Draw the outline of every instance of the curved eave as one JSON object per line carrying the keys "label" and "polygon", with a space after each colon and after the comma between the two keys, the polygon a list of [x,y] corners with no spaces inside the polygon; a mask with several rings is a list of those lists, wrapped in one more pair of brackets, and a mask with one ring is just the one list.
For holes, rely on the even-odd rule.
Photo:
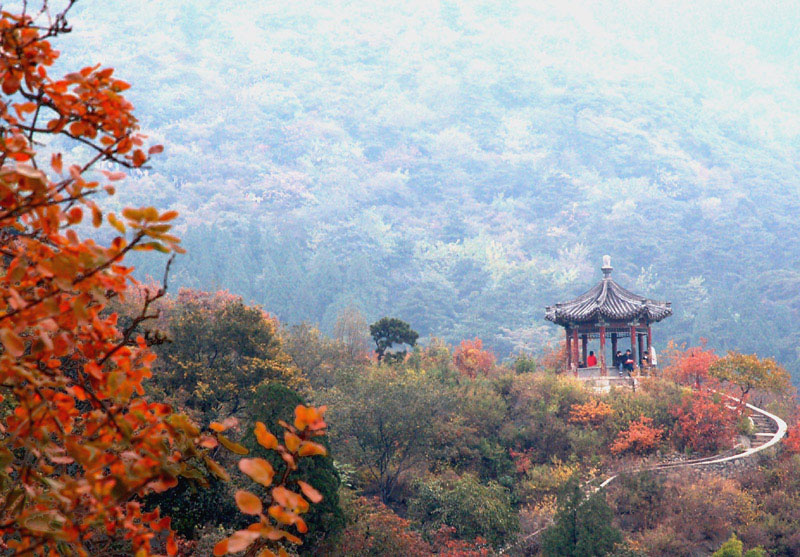
{"label": "curved eave", "polygon": [[651,300],[635,294],[623,288],[610,279],[605,279],[593,288],[571,301],[557,304],[546,308],[546,319],[562,326],[601,321],[626,321],[643,320],[649,323],[657,322],[672,315],[671,303]]}
{"label": "curved eave", "polygon": [[568,326],[577,324],[592,323],[602,320],[607,322],[624,321],[639,321],[643,320],[649,323],[656,323],[672,315],[672,311],[670,307],[666,307],[653,311],[646,308],[644,311],[633,312],[624,314],[611,314],[598,310],[594,311],[587,315],[577,316],[569,314],[564,314],[558,311],[552,311],[552,308],[547,308],[549,311],[545,314],[545,319],[562,326]]}

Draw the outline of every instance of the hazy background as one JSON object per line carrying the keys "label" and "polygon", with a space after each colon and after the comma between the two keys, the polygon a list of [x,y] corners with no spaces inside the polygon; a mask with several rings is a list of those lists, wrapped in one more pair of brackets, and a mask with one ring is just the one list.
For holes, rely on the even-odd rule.
{"label": "hazy background", "polygon": [[[602,254],[612,254],[616,280],[635,291],[673,302],[674,315],[655,329],[657,346],[669,339],[694,343],[703,335],[713,347],[774,355],[800,378],[800,224],[798,218],[800,124],[800,14],[794,3],[685,3],[601,2],[566,8],[563,2],[266,2],[262,0],[80,1],[73,15],[74,35],[60,42],[71,65],[110,64],[135,87],[129,92],[146,132],[167,147],[148,171],[137,172],[110,205],[151,204],[182,211],[181,234],[190,253],[176,261],[172,285],[227,289],[259,303],[286,322],[312,321],[329,330],[344,307],[357,306],[371,322],[385,314],[403,318],[421,333],[455,341],[478,335],[502,357],[519,350],[538,350],[562,331],[543,320],[543,306],[577,295],[598,280]],[[162,262],[149,258],[141,272],[160,276]]]}

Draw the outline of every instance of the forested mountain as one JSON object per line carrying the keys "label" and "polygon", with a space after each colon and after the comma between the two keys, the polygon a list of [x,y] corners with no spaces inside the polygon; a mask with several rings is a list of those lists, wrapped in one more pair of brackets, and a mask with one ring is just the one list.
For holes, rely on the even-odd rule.
{"label": "forested mountain", "polygon": [[[261,0],[106,0],[99,10],[94,2],[77,5],[72,21],[76,35],[62,48],[72,67],[107,60],[135,87],[128,92],[147,133],[167,148],[148,170],[137,171],[114,205],[153,205],[180,210],[179,231],[190,254],[175,261],[172,285],[228,289],[260,304],[286,322],[314,321],[328,331],[343,308],[356,306],[371,320],[390,314],[410,322],[418,332],[452,341],[479,336],[500,355],[538,347],[561,331],[543,320],[543,306],[578,294],[598,280],[601,255],[611,253],[618,282],[644,294],[673,301],[675,315],[656,329],[657,344],[708,337],[710,345],[772,355],[800,375],[800,230],[799,215],[800,85],[798,14],[790,5],[710,3],[648,8],[639,3],[599,3],[582,9],[525,2],[265,2]],[[162,275],[159,261],[137,260],[140,274]]]}

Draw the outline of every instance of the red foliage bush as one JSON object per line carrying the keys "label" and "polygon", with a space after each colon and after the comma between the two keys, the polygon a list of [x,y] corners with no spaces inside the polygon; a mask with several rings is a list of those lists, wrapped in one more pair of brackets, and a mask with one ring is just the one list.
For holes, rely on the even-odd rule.
{"label": "red foliage bush", "polygon": [[429,545],[418,533],[411,530],[409,521],[400,517],[377,499],[369,499],[361,497],[355,501],[354,518],[339,538],[338,542],[324,549],[324,554],[334,556],[345,556],[356,555],[363,556],[402,555],[412,557],[426,557],[433,554]]}
{"label": "red foliage bush", "polygon": [[454,527],[443,525],[434,536],[432,548],[436,556],[445,557],[486,557],[491,554],[491,549],[488,541],[480,537],[472,541],[456,539],[453,537],[456,531]]}
{"label": "red foliage bush", "polygon": [[800,419],[796,423],[789,428],[786,436],[783,440],[783,448],[791,454],[800,454]]}
{"label": "red foliage bush", "polygon": [[632,452],[638,454],[645,454],[657,448],[663,436],[664,432],[663,428],[652,427],[653,419],[641,415],[640,418],[630,423],[628,429],[621,431],[610,447],[611,452],[615,454],[619,454],[627,452]]}
{"label": "red foliage bush", "polygon": [[609,417],[615,412],[611,406],[600,400],[593,399],[583,404],[574,404],[570,410],[569,422],[574,424],[589,425],[596,427],[601,425]]}
{"label": "red foliage bush", "polygon": [[456,349],[453,356],[455,366],[461,374],[472,379],[476,378],[480,374],[486,376],[492,371],[495,365],[495,355],[490,351],[483,349],[482,340],[476,337],[474,340],[463,340]]}
{"label": "red foliage bush", "polygon": [[674,434],[680,445],[698,452],[709,452],[732,447],[736,431],[737,414],[735,409],[728,407],[720,396],[706,391],[695,391],[683,398],[680,406],[671,409],[671,413],[677,418]]}
{"label": "red foliage bush", "polygon": [[701,345],[689,348],[682,351],[674,348],[670,352],[668,357],[670,362],[664,371],[665,375],[679,383],[692,386],[696,389],[709,380],[709,370],[712,364],[719,359],[713,350],[706,349],[706,340],[701,338]]}

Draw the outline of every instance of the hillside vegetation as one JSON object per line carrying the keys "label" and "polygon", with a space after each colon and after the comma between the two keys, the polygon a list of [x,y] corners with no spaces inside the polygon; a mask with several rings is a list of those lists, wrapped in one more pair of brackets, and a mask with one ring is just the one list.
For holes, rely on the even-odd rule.
{"label": "hillside vegetation", "polygon": [[[746,14],[749,28],[693,10],[689,28],[663,33],[679,15],[597,8],[597,12],[443,5],[291,5],[200,1],[109,3],[89,14],[90,3],[41,0],[0,9],[0,503],[0,554],[35,556],[189,555],[475,557],[508,554],[629,557],[799,555],[800,551],[800,420],[790,374],[774,355],[795,366],[793,189],[793,82],[778,79],[791,62],[760,31],[761,15]],[[676,314],[661,332],[683,340],[708,332],[711,342],[662,342],[659,363],[615,380],[584,381],[566,371],[564,349],[540,320],[542,305],[587,286],[600,251],[614,254],[620,281],[652,295],[676,299]],[[129,102],[126,72],[136,79],[147,135]],[[98,52],[122,62],[120,71],[94,62]],[[682,52],[684,43],[706,56],[699,66]],[[713,27],[711,49],[693,39]],[[657,18],[665,22],[656,32],[644,24]]]}
{"label": "hillside vegetation", "polygon": [[[579,293],[597,279],[601,254],[612,254],[618,280],[635,291],[673,301],[676,313],[656,333],[660,347],[670,338],[693,343],[706,336],[714,347],[774,355],[797,375],[800,313],[800,239],[797,154],[800,134],[796,13],[769,4],[740,6],[718,3],[671,9],[601,3],[580,9],[515,2],[480,3],[424,2],[310,2],[283,4],[257,1],[155,0],[130,3],[111,0],[100,10],[78,5],[74,38],[65,53],[88,64],[99,51],[136,83],[130,94],[149,133],[168,147],[155,167],[138,172],[118,203],[150,204],[181,210],[181,233],[190,255],[175,262],[177,285],[228,289],[269,308],[286,322],[318,322],[328,333],[342,309],[354,305],[371,320],[390,314],[406,319],[425,337],[432,334],[454,342],[477,334],[501,356],[538,347],[559,332],[542,321],[543,306]],[[159,262],[150,259],[139,271],[160,277]]]}

